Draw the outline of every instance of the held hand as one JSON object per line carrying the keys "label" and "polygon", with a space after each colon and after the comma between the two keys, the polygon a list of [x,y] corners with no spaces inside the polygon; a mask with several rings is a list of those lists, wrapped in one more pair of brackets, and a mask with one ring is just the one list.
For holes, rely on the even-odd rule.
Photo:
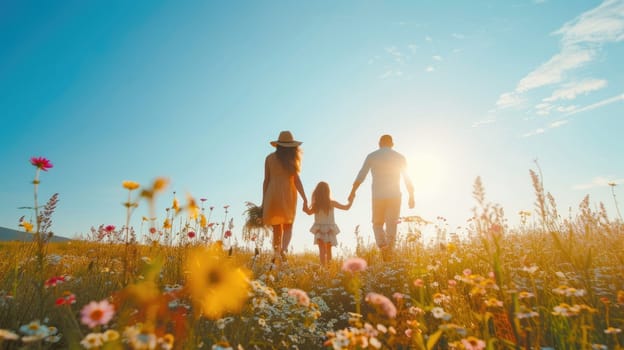
{"label": "held hand", "polygon": [[408,205],[409,209],[413,209],[415,207],[415,203],[413,195],[411,195],[409,196]]}
{"label": "held hand", "polygon": [[351,203],[352,203],[355,197],[355,193],[353,192],[351,192],[348,198],[348,202]]}

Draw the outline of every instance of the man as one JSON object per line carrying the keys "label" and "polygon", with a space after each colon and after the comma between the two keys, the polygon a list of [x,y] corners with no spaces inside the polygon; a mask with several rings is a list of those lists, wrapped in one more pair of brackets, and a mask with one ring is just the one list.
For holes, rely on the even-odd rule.
{"label": "man", "polygon": [[379,149],[369,154],[366,159],[353,184],[352,190],[349,196],[349,201],[352,201],[358,188],[364,181],[369,171],[372,175],[372,223],[376,242],[382,253],[382,257],[386,260],[392,252],[395,243],[401,203],[400,180],[402,174],[409,196],[408,205],[410,209],[414,207],[413,185],[406,171],[406,161],[404,156],[393,150],[393,138],[389,135],[382,135],[379,141]]}

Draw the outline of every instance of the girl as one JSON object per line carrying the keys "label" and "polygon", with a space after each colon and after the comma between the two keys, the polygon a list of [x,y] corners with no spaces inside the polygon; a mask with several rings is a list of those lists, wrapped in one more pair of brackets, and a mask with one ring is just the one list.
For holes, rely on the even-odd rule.
{"label": "girl", "polygon": [[338,203],[331,198],[331,193],[329,185],[325,182],[319,182],[313,192],[310,207],[304,206],[304,210],[308,215],[315,214],[314,223],[310,230],[314,235],[314,241],[318,246],[321,265],[326,266],[332,257],[331,247],[337,245],[336,236],[340,231],[334,220],[334,208],[345,210],[351,209],[352,199],[346,205]]}

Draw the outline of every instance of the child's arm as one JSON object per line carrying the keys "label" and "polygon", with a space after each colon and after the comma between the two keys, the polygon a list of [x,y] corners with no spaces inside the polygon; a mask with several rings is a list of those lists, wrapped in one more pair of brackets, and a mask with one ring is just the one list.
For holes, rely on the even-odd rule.
{"label": "child's arm", "polygon": [[350,201],[346,204],[342,204],[332,200],[332,202],[331,203],[334,208],[337,208],[343,210],[349,210],[353,202],[352,200]]}

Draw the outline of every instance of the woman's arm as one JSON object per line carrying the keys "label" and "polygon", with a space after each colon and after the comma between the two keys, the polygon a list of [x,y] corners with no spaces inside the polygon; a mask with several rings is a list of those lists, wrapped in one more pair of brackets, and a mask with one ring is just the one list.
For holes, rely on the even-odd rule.
{"label": "woman's arm", "polygon": [[268,186],[270,179],[270,174],[268,162],[268,156],[265,160],[264,178],[263,182],[262,199],[262,203],[264,203],[264,199]]}
{"label": "woman's arm", "polygon": [[302,198],[303,200],[303,208],[307,208],[308,207],[308,203],[306,195],[302,184],[300,178],[298,174],[295,174],[294,177],[295,186],[297,191]]}

